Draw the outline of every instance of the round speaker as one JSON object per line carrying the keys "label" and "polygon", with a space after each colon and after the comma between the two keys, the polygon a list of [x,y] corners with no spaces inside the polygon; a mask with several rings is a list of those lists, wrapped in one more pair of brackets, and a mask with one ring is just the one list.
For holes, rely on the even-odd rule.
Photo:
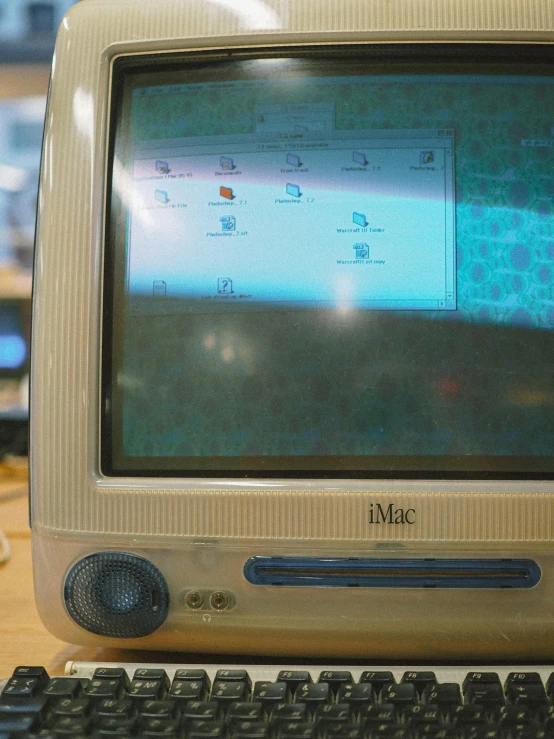
{"label": "round speaker", "polygon": [[80,626],[90,632],[98,635],[119,638],[136,638],[150,635],[166,621],[169,607],[169,593],[166,581],[161,572],[148,560],[132,554],[119,552],[100,552],[87,556],[72,567],[65,581],[64,596],[67,610],[72,619]]}

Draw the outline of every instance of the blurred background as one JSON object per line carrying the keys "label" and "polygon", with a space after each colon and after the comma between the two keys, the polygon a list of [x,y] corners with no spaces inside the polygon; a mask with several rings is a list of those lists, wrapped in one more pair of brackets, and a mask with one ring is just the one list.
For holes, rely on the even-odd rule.
{"label": "blurred background", "polygon": [[51,62],[57,29],[65,13],[76,0],[0,0],[0,458],[26,456],[28,427],[28,388],[30,309],[32,281],[33,247],[43,124]]}

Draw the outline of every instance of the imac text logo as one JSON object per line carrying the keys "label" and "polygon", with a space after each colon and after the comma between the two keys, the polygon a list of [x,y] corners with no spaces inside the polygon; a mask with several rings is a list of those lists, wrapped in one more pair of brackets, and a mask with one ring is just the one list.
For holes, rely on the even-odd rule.
{"label": "imac text logo", "polygon": [[395,508],[392,503],[385,507],[380,504],[374,504],[370,504],[369,519],[369,524],[379,524],[383,523],[390,524],[407,524],[411,525],[415,524],[415,509],[412,508],[405,510],[401,508]]}

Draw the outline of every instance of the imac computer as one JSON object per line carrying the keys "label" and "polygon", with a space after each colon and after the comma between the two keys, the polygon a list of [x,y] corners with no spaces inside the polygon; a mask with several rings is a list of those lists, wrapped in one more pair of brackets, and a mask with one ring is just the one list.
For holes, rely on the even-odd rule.
{"label": "imac computer", "polygon": [[69,10],[58,35],[46,118],[36,248],[31,397],[31,517],[36,597],[42,620],[54,634],[72,643],[221,653],[444,659],[554,658],[554,7],[544,0],[440,0],[235,0],[84,0]]}

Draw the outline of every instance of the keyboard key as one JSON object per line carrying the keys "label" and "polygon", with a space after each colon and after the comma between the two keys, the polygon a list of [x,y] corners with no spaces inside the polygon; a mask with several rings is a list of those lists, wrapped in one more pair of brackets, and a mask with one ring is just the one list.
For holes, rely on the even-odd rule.
{"label": "keyboard key", "polygon": [[37,731],[41,728],[41,722],[40,718],[34,715],[12,715],[8,716],[2,715],[0,718],[0,736],[4,733],[8,735],[10,738],[20,732],[23,734],[24,732]]}
{"label": "keyboard key", "polygon": [[491,716],[491,722],[496,725],[510,727],[517,724],[527,724],[531,721],[532,715],[528,708],[524,706],[507,705],[509,706],[503,706],[495,711]]}
{"label": "keyboard key", "polygon": [[90,719],[85,717],[61,717],[57,719],[52,727],[56,736],[74,738],[76,734],[88,734],[92,725]]}
{"label": "keyboard key", "polygon": [[354,682],[351,673],[347,671],[324,671],[320,673],[318,681],[320,683],[328,683],[333,693],[337,693],[341,685]]}
{"label": "keyboard key", "polygon": [[324,683],[305,683],[298,686],[295,696],[295,702],[304,703],[310,711],[315,711],[319,705],[331,702],[333,696],[328,684]]}
{"label": "keyboard key", "polygon": [[278,739],[314,739],[315,735],[315,725],[307,722],[293,722],[287,723],[279,724],[277,733]]}
{"label": "keyboard key", "polygon": [[454,726],[463,728],[475,725],[479,726],[487,721],[487,717],[484,707],[477,705],[461,705],[453,709],[450,713],[450,720]]}
{"label": "keyboard key", "polygon": [[360,714],[360,723],[364,726],[369,727],[381,724],[387,723],[391,724],[396,722],[398,717],[396,711],[395,706],[391,704],[378,704],[369,706],[363,708]]}
{"label": "keyboard key", "polygon": [[231,703],[228,709],[226,717],[227,724],[239,721],[261,721],[263,717],[263,707],[261,702],[255,701],[257,702],[237,702]]}
{"label": "keyboard key", "polygon": [[80,698],[76,699],[72,698],[62,698],[55,703],[51,710],[52,715],[55,717],[63,716],[76,717],[84,717],[89,715],[91,710],[91,703],[89,699],[85,698]]}
{"label": "keyboard key", "polygon": [[306,705],[302,703],[287,703],[275,707],[271,714],[270,720],[271,724],[275,726],[285,723],[300,722],[306,722],[308,718]]}
{"label": "keyboard key", "polygon": [[96,699],[112,698],[115,699],[122,697],[124,689],[121,679],[117,678],[93,678],[84,689],[84,695],[89,698]]}
{"label": "keyboard key", "polygon": [[198,720],[212,722],[219,720],[221,716],[221,707],[216,701],[188,701],[183,712],[183,721],[189,721]]}
{"label": "keyboard key", "polygon": [[49,676],[45,668],[40,666],[18,666],[13,672],[13,677],[30,678],[36,678],[41,686],[43,687],[49,682]]}
{"label": "keyboard key", "polygon": [[497,673],[487,672],[469,672],[463,682],[462,690],[465,695],[470,686],[485,685],[500,685],[500,680]]}
{"label": "keyboard key", "polygon": [[430,686],[434,686],[437,682],[435,673],[428,671],[419,671],[415,672],[405,672],[401,680],[401,684],[409,683],[414,685],[419,695],[421,695],[425,689]]}
{"label": "keyboard key", "polygon": [[362,730],[360,726],[356,724],[331,723],[324,726],[324,728],[318,731],[318,735],[324,739],[361,739],[362,735]]}
{"label": "keyboard key", "polygon": [[383,702],[386,703],[401,707],[417,703],[418,698],[416,690],[414,685],[410,683],[404,683],[406,684],[390,685],[384,686],[381,697]]}
{"label": "keyboard key", "polygon": [[183,681],[201,682],[205,689],[206,693],[210,692],[211,682],[205,669],[201,669],[185,668],[176,670],[174,677],[174,680]]}
{"label": "keyboard key", "polygon": [[127,737],[131,734],[136,726],[136,722],[135,719],[122,715],[117,716],[103,716],[98,719],[97,726],[95,726],[95,737],[97,733],[100,737]]}
{"label": "keyboard key", "polygon": [[129,698],[126,697],[121,699],[106,698],[99,701],[95,704],[94,712],[96,716],[115,716],[122,715],[129,718],[135,715],[136,711],[136,702]]}
{"label": "keyboard key", "polygon": [[202,701],[207,695],[205,688],[205,683],[201,681],[174,680],[170,688],[169,693],[170,697],[174,698],[180,701],[187,701],[191,700]]}
{"label": "keyboard key", "polygon": [[186,723],[185,730],[185,735],[187,739],[218,739],[224,736],[225,730],[223,722],[219,721],[193,720]]}
{"label": "keyboard key", "polygon": [[15,698],[31,698],[37,695],[41,690],[41,682],[39,677],[11,677],[8,681],[0,697],[0,703],[6,702],[10,702]]}
{"label": "keyboard key", "polygon": [[350,707],[346,704],[327,703],[327,704],[318,706],[315,713],[315,724],[324,725],[331,723],[349,723],[351,719]]}
{"label": "keyboard key", "polygon": [[548,703],[547,695],[542,683],[530,683],[526,684],[515,684],[507,685],[506,694],[508,701],[515,704],[522,704],[533,708],[537,708]]}
{"label": "keyboard key", "polygon": [[232,703],[233,702],[241,702],[246,700],[249,694],[249,690],[245,682],[237,681],[230,681],[216,680],[213,685],[211,699],[223,705]]}
{"label": "keyboard key", "polygon": [[460,687],[457,683],[444,683],[436,685],[430,685],[425,688],[422,697],[424,702],[436,705],[447,710],[462,704],[462,699]]}
{"label": "keyboard key", "polygon": [[93,678],[105,679],[106,678],[119,680],[125,689],[129,688],[130,680],[125,668],[103,667],[98,667],[93,674]]}
{"label": "keyboard key", "polygon": [[157,680],[161,681],[166,691],[169,687],[170,682],[168,676],[164,669],[158,668],[140,668],[134,671],[134,679],[141,680]]}
{"label": "keyboard key", "polygon": [[284,670],[279,672],[277,679],[278,682],[284,682],[287,686],[287,688],[291,696],[294,696],[299,685],[312,682],[312,678],[309,671],[290,671]]}
{"label": "keyboard key", "polygon": [[163,737],[166,739],[176,739],[179,730],[178,721],[170,718],[147,718],[141,720],[140,727],[140,737],[144,737],[145,739],[153,737]]}
{"label": "keyboard key", "polygon": [[79,697],[82,693],[82,685],[79,679],[73,678],[51,678],[44,690],[44,695],[50,700],[65,698],[74,698]]}
{"label": "keyboard key", "polygon": [[135,700],[145,699],[156,700],[164,697],[164,689],[162,681],[157,679],[147,680],[138,679],[134,678],[131,682],[128,692],[128,695]]}
{"label": "keyboard key", "polygon": [[442,715],[438,706],[428,705],[412,705],[402,710],[403,720],[411,727],[422,725],[439,725],[443,723]]}
{"label": "keyboard key", "polygon": [[392,672],[388,671],[373,672],[371,671],[364,671],[361,675],[359,683],[367,683],[371,684],[375,692],[379,694],[384,686],[388,684],[395,684],[395,680]]}
{"label": "keyboard key", "polygon": [[286,701],[287,693],[287,685],[283,683],[260,682],[255,682],[253,696],[253,700],[261,702],[266,710],[269,711],[273,705],[275,706]]}
{"label": "keyboard key", "polygon": [[466,703],[484,705],[482,706],[492,707],[504,705],[505,699],[502,687],[499,683],[480,683],[468,685],[465,695]]}
{"label": "keyboard key", "polygon": [[177,703],[173,700],[145,700],[140,707],[139,711],[140,717],[157,718],[162,718],[173,719],[177,717]]}
{"label": "keyboard key", "polygon": [[376,696],[371,684],[357,684],[347,683],[341,685],[337,695],[337,699],[339,703],[347,703],[351,708],[354,713],[359,713],[363,706],[371,704],[375,702]]}
{"label": "keyboard key", "polygon": [[231,736],[235,739],[265,739],[268,733],[269,729],[268,725],[260,721],[240,721],[233,724],[231,728]]}
{"label": "keyboard key", "polygon": [[251,679],[248,673],[245,669],[222,669],[217,671],[215,680],[227,682],[241,682],[246,684],[250,693],[251,687]]}

